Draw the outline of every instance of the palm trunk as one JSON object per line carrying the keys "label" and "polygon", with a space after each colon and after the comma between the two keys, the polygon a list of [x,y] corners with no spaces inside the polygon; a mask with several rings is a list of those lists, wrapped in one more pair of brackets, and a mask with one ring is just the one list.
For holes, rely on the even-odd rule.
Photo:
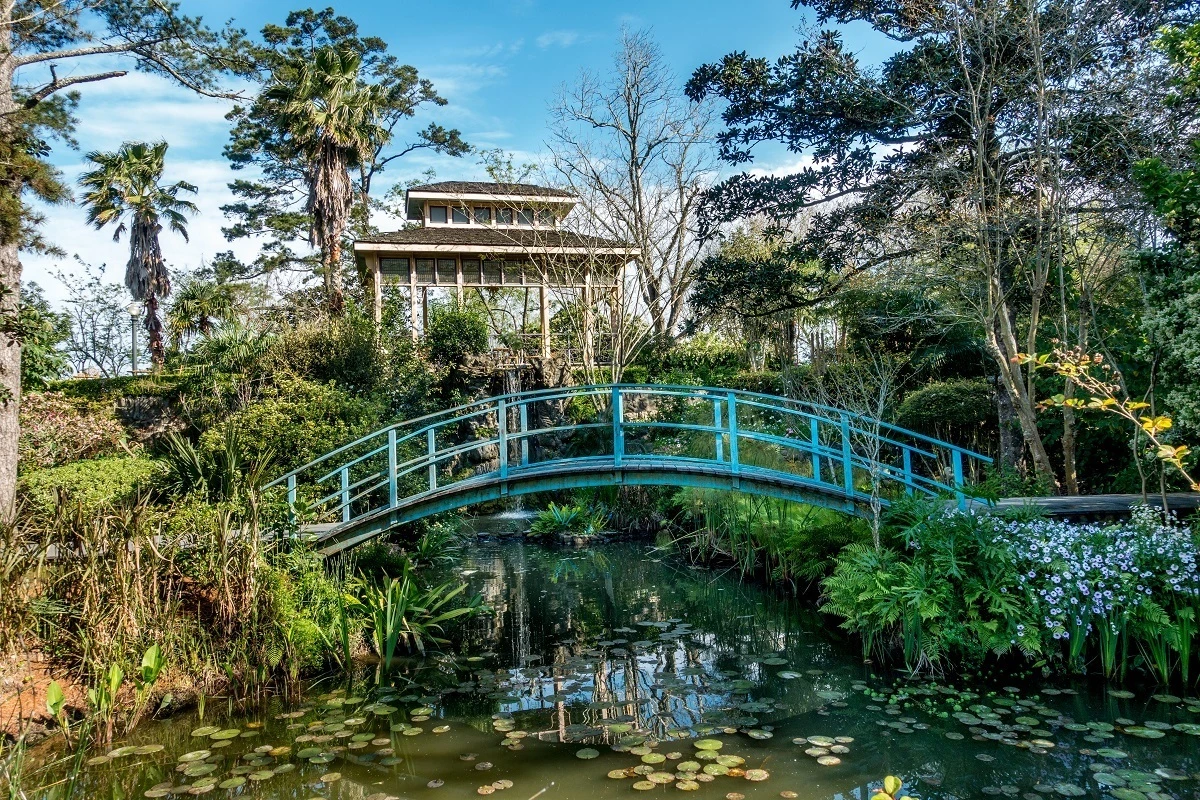
{"label": "palm trunk", "polygon": [[146,299],[144,303],[146,311],[144,325],[147,332],[148,347],[153,368],[157,370],[161,368],[165,361],[165,350],[163,334],[163,326],[159,312],[159,303],[156,295],[150,294]]}

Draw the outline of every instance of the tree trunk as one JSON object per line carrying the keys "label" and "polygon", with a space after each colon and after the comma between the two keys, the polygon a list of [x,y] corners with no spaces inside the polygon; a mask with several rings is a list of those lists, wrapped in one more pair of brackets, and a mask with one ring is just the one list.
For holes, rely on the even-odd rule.
{"label": "tree trunk", "polygon": [[[1076,420],[1074,409],[1065,404],[1062,408],[1063,431],[1062,446],[1064,462],[1064,487],[1067,495],[1079,495],[1076,456]],[[1067,379],[1064,391],[1064,397],[1069,400],[1073,398],[1075,393],[1075,385],[1073,381]]]}
{"label": "tree trunk", "polygon": [[1018,424],[1010,395],[1002,385],[998,385],[995,396],[996,400],[999,434],[999,462],[1002,469],[1022,472],[1023,450]]}
{"label": "tree trunk", "polygon": [[[15,508],[18,455],[21,345],[18,341],[1,341],[0,346],[0,522],[12,519]],[[22,267],[19,257],[19,232],[16,225],[9,233],[0,237],[0,315],[16,314],[19,303]],[[12,143],[17,138],[12,128],[16,109],[13,99],[13,57],[9,55],[0,59],[0,141]],[[20,202],[23,188],[20,177],[11,171],[0,172],[0,200],[14,213]],[[10,54],[12,47],[12,27],[13,3],[5,2],[0,20],[0,53]]]}

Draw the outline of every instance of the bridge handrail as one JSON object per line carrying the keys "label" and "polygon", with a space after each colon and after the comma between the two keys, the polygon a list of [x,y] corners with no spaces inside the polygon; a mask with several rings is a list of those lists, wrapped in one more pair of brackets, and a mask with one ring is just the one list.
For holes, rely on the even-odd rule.
{"label": "bridge handrail", "polygon": [[[813,402],[748,390],[672,384],[621,383],[617,384],[594,384],[576,387],[561,387],[510,393],[492,396],[414,418],[394,422],[320,456],[278,477],[263,488],[269,488],[283,484],[317,466],[390,432],[421,425],[396,441],[398,445],[451,423],[494,412],[501,402],[510,407],[580,396],[605,396],[613,392],[721,400],[732,396],[752,407],[803,415],[826,422],[839,423],[843,418],[884,430],[987,464],[993,463],[991,458],[963,447],[860,414]],[[379,448],[324,475],[318,483],[333,477],[346,467],[379,453]],[[929,456],[928,451],[919,451],[910,444],[887,437],[883,442]],[[852,432],[873,436],[871,431],[855,427]],[[695,430],[706,432],[708,426],[695,426]],[[805,409],[823,413],[817,415],[809,414]],[[641,423],[631,421],[623,424],[637,425]],[[543,433],[544,429],[530,433]]]}

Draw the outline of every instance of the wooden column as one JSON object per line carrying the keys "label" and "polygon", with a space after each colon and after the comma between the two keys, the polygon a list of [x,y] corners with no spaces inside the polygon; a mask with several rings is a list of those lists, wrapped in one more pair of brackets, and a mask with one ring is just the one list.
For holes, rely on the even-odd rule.
{"label": "wooden column", "polygon": [[419,332],[417,323],[418,311],[417,286],[417,272],[415,264],[416,258],[409,258],[410,316],[410,325],[412,338],[414,343],[418,340]]}
{"label": "wooden column", "polygon": [[541,349],[543,359],[550,357],[550,321],[548,288],[549,280],[547,264],[542,264],[540,268],[540,288],[539,293],[540,315]]}
{"label": "wooden column", "polygon": [[374,321],[377,326],[381,325],[382,319],[383,297],[382,286],[381,263],[381,256],[377,253],[373,255],[372,264],[372,271],[374,296],[373,299],[373,315]]}
{"label": "wooden column", "polygon": [[422,307],[422,331],[426,332],[428,328],[428,317],[429,313],[428,294],[428,287],[426,286],[421,287]]}
{"label": "wooden column", "polygon": [[461,256],[456,256],[456,279],[457,301],[460,309],[465,300],[464,291],[463,260]]}
{"label": "wooden column", "polygon": [[594,319],[594,295],[592,283],[593,279],[591,264],[585,265],[582,304],[583,328],[583,362],[586,367],[595,367]]}

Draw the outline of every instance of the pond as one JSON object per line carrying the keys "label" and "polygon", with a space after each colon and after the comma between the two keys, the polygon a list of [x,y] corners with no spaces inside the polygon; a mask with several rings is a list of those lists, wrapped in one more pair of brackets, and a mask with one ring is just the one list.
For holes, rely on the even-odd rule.
{"label": "pond", "polygon": [[599,800],[691,790],[709,798],[867,798],[885,774],[901,776],[906,793],[925,798],[1088,796],[1140,800],[1200,797],[1200,698],[1106,691],[1104,686],[905,683],[862,664],[858,643],[843,640],[803,604],[710,571],[689,569],[645,543],[612,543],[585,550],[564,550],[511,541],[479,544],[469,549],[455,569],[492,608],[470,622],[452,651],[402,669],[382,688],[365,679],[317,682],[298,700],[274,700],[250,712],[194,714],[144,724],[132,737],[84,768],[77,796],[108,798],[187,796],[278,798],[417,798],[435,800],[494,794],[526,800],[533,797]]}

